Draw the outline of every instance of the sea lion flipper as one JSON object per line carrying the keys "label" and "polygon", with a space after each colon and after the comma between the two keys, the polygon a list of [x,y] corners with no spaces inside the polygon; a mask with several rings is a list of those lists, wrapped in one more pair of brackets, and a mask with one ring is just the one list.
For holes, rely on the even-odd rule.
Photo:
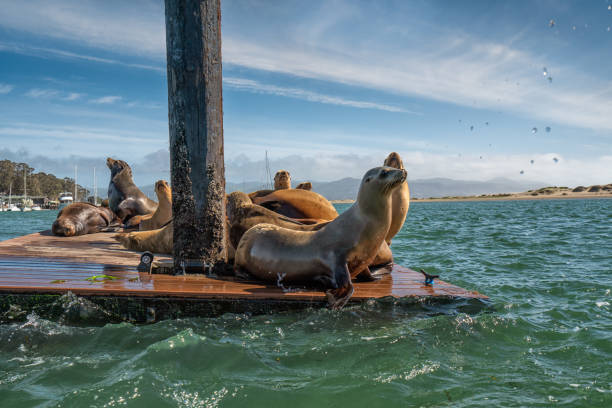
{"label": "sea lion flipper", "polygon": [[333,310],[336,310],[341,308],[348,302],[354,291],[348,266],[345,262],[338,262],[333,271],[335,288],[325,292],[328,302],[328,307]]}
{"label": "sea lion flipper", "polygon": [[359,282],[370,282],[380,280],[381,278],[380,276],[374,275],[371,272],[368,266],[367,265],[364,269],[355,276],[355,280]]}

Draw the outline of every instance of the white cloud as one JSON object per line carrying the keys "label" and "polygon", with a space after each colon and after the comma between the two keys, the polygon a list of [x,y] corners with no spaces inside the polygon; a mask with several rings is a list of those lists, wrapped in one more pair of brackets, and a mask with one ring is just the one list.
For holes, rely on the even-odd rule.
{"label": "white cloud", "polygon": [[71,92],[73,93],[70,93],[62,99],[68,101],[72,101],[80,99],[84,94],[77,93]]}
{"label": "white cloud", "polygon": [[25,96],[37,99],[44,99],[56,97],[59,95],[59,91],[50,89],[45,89],[33,88],[26,93]]}
{"label": "white cloud", "polygon": [[14,86],[9,84],[1,83],[0,84],[0,94],[7,94],[11,92],[14,88]]}
{"label": "white cloud", "polygon": [[102,104],[112,104],[121,100],[123,98],[120,96],[105,96],[103,97],[102,97],[90,100],[91,103]]}
{"label": "white cloud", "polygon": [[323,94],[297,88],[279,87],[274,85],[264,84],[257,81],[242,78],[226,77],[223,80],[225,84],[232,88],[257,93],[269,94],[327,104],[337,105],[365,109],[373,109],[393,112],[419,114],[421,113],[411,111],[395,106],[377,103],[347,99],[340,97]]}

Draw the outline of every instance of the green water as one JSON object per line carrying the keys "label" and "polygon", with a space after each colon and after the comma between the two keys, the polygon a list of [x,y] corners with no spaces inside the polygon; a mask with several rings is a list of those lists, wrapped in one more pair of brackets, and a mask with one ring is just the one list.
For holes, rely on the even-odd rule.
{"label": "green water", "polygon": [[[413,203],[404,229],[391,246],[397,262],[415,268],[422,267],[454,283],[490,295],[495,310],[468,315],[451,306],[408,311],[374,303],[337,312],[318,310],[262,316],[226,315],[222,317],[166,321],[149,325],[111,324],[101,327],[78,327],[59,324],[30,315],[26,323],[0,325],[0,406],[5,407],[53,406],[76,407],[130,406],[135,407],[389,407],[402,406],[497,407],[536,407],[541,406],[612,407],[612,318],[610,309],[612,280],[612,200],[554,200],[456,203]],[[0,230],[5,238],[9,229],[25,227],[2,224],[8,220],[0,213]]]}

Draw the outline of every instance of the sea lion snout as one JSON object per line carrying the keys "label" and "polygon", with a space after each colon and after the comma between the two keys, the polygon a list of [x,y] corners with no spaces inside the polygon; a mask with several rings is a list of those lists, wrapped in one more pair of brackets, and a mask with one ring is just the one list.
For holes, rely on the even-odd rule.
{"label": "sea lion snout", "polygon": [[398,169],[404,169],[403,163],[400,156],[397,152],[391,152],[387,157],[384,162],[384,166],[392,167]]}
{"label": "sea lion snout", "polygon": [[52,231],[54,235],[61,236],[70,237],[76,235],[76,230],[74,224],[62,219],[62,220],[55,220],[52,226]]}

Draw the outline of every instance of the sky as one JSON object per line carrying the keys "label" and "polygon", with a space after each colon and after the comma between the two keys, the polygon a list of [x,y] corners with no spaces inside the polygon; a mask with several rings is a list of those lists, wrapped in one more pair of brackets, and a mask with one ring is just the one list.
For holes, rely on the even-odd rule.
{"label": "sky", "polygon": [[[371,167],[379,166],[390,151],[400,152],[411,179],[442,177],[467,180],[487,180],[499,177],[569,186],[612,183],[612,0],[570,1],[362,1],[222,0],[222,40],[225,161],[227,181],[264,181],[266,150],[273,170],[288,169],[294,179],[324,181],[360,176]],[[80,183],[93,186],[93,167],[97,169],[99,187],[108,181],[105,157],[121,158],[133,166],[137,184],[150,184],[160,178],[169,179],[164,6],[160,0],[103,1],[83,0],[0,0],[0,159],[26,161],[38,170],[71,177],[77,164]]]}

